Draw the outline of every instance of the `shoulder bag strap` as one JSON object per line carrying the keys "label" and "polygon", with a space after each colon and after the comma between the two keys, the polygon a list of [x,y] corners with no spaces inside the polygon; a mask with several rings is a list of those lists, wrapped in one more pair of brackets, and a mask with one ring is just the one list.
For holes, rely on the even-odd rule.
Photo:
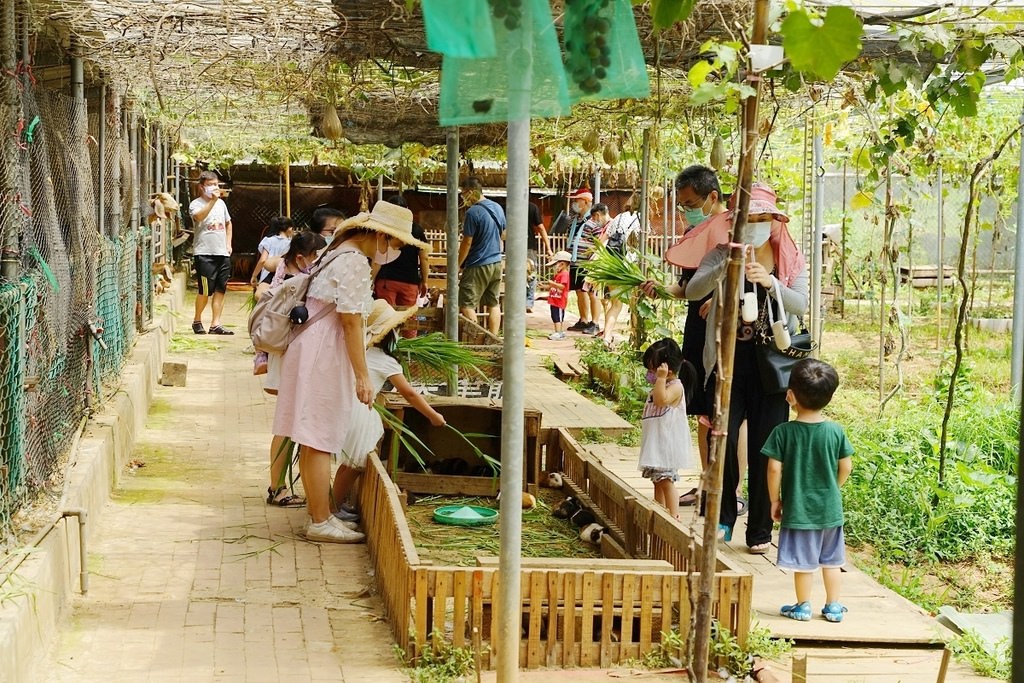
{"label": "shoulder bag strap", "polygon": [[504,231],[505,227],[498,219],[496,215],[487,205],[482,202],[477,203],[487,211],[495,223],[498,228],[499,232]]}
{"label": "shoulder bag strap", "polygon": [[[339,249],[332,254],[326,254],[319,259],[306,282],[306,288],[302,300],[304,305],[307,297],[309,288],[315,276],[319,274],[328,264],[343,253],[355,253],[355,250],[347,249],[343,251]],[[292,341],[303,331],[309,327],[318,320],[324,317],[334,309],[329,305],[324,307],[302,325],[293,326]]]}

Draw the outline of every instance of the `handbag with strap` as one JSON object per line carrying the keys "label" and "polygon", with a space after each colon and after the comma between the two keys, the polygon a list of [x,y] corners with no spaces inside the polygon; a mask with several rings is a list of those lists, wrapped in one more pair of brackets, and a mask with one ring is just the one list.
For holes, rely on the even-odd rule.
{"label": "handbag with strap", "polygon": [[250,314],[248,328],[255,349],[266,352],[283,353],[292,340],[318,320],[333,310],[331,306],[325,306],[310,319],[305,307],[308,288],[314,277],[339,255],[351,250],[342,251],[338,249],[323,256],[308,274],[299,274],[283,282],[277,288],[264,293]]}
{"label": "handbag with strap", "polygon": [[806,330],[790,335],[787,325],[787,318],[782,302],[781,289],[777,278],[774,282],[776,303],[778,310],[778,321],[773,316],[771,297],[766,297],[765,304],[755,326],[755,347],[756,359],[763,392],[770,395],[784,392],[788,389],[791,372],[797,361],[810,356],[817,346]]}

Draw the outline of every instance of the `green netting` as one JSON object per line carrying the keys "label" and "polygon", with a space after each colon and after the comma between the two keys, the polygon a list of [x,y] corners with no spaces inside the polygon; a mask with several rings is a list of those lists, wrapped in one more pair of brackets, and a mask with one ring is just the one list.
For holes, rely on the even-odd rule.
{"label": "green netting", "polygon": [[647,98],[650,94],[650,86],[643,53],[638,35],[630,0],[566,0],[565,7],[563,39],[564,66],[568,77],[568,90],[571,101],[628,98]]}
{"label": "green netting", "polygon": [[25,414],[23,407],[23,397],[24,365],[21,361],[23,306],[22,289],[15,285],[2,285],[0,289],[0,367],[2,371],[0,378],[0,502],[0,521],[5,528],[9,525],[15,502],[22,496],[23,466],[23,438]]}
{"label": "green netting", "polygon": [[106,382],[118,375],[123,367],[135,336],[136,326],[135,322],[137,294],[136,261],[136,239],[134,235],[128,234],[116,240],[102,238],[98,276],[98,287],[96,305],[97,320],[103,328],[103,340],[107,348],[103,349],[98,343],[93,346],[93,357],[100,370],[101,378]]}
{"label": "green netting", "polygon": [[[443,56],[439,116],[442,126],[509,121],[509,93],[512,88],[525,87],[530,109],[524,113],[534,117],[549,117],[567,115],[570,108],[564,68],[548,0],[494,0],[491,7],[495,17],[504,12],[502,19],[493,23],[497,53],[495,58],[473,59]],[[513,1],[521,1],[521,5],[513,7]]]}
{"label": "green netting", "polygon": [[471,58],[489,58],[497,55],[490,10],[487,0],[422,0],[422,8],[427,44],[430,50],[454,57]]}

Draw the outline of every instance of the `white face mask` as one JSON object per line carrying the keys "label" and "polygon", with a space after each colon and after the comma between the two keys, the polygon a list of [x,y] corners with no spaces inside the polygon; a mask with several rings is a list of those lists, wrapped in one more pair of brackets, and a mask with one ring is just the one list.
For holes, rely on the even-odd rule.
{"label": "white face mask", "polygon": [[395,248],[390,246],[390,240],[385,236],[385,250],[382,251],[378,248],[375,254],[374,262],[379,265],[386,265],[396,260],[401,255],[401,248]]}
{"label": "white face mask", "polygon": [[771,233],[771,222],[765,222],[763,223],[748,223],[745,229],[745,236],[744,241],[755,248],[759,248],[767,242]]}
{"label": "white face mask", "polygon": [[207,197],[212,197],[214,192],[217,188],[217,186],[208,186],[204,185],[202,188],[203,195]]}

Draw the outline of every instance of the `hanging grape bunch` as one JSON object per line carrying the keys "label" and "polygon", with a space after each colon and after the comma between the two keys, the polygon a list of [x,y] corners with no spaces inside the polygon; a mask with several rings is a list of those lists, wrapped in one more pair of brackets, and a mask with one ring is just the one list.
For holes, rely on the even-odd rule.
{"label": "hanging grape bunch", "polygon": [[524,0],[488,0],[494,18],[502,21],[506,30],[511,31],[518,29],[521,25],[522,19],[522,4]]}
{"label": "hanging grape bunch", "polygon": [[583,93],[592,94],[600,92],[602,88],[602,82],[607,76],[611,64],[610,31],[612,24],[610,16],[614,10],[609,0],[566,0],[565,6],[563,62],[568,75]]}

